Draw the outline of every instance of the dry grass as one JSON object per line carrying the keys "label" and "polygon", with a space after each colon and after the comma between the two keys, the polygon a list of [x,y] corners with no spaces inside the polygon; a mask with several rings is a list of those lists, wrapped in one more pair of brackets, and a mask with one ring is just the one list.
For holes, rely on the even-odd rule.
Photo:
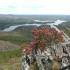
{"label": "dry grass", "polygon": [[1,41],[0,39],[0,51],[9,51],[7,50],[11,51],[9,50],[14,50],[18,48],[20,48],[20,46],[12,43],[8,41]]}
{"label": "dry grass", "polygon": [[0,70],[20,70],[21,60],[20,58],[14,58],[10,59],[8,62],[1,64],[0,65]]}

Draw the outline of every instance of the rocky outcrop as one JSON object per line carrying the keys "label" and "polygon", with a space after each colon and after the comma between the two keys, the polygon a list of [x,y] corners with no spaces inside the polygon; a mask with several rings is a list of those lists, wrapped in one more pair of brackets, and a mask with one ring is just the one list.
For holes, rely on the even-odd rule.
{"label": "rocky outcrop", "polygon": [[[22,69],[20,70],[29,70],[29,68],[32,63],[37,62],[37,64],[39,68],[39,70],[53,70],[52,66],[53,67],[54,67],[53,64],[54,66],[54,61],[57,61],[55,62],[60,64],[59,65],[57,64],[58,67],[60,67],[58,68],[62,70],[63,68],[69,66],[70,64],[70,52],[69,48],[70,50],[70,45],[66,46],[67,45],[63,46],[62,44],[56,44],[58,45],[54,45],[50,47],[45,48],[45,50],[41,52],[40,48],[39,50],[38,48],[37,53],[32,53],[28,55],[26,55],[24,54],[22,58],[23,59],[22,63],[22,67],[21,65]],[[28,58],[25,56],[28,56],[29,61],[25,60]],[[27,69],[25,69],[26,67],[27,65]],[[36,61],[33,60],[34,58],[35,60]],[[68,70],[70,70],[69,67]],[[30,64],[29,63],[30,61]],[[25,65],[26,65],[26,66],[25,67]],[[56,67],[56,66],[55,65],[55,67]]]}

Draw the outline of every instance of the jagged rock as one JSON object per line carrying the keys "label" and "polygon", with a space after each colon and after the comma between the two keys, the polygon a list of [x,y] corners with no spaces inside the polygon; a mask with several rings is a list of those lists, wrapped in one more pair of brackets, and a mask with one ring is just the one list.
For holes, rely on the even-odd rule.
{"label": "jagged rock", "polygon": [[[41,50],[39,49],[37,50],[37,53],[34,52],[33,50],[33,53],[30,54],[28,55],[27,55],[30,61],[30,65],[27,66],[30,67],[30,65],[31,65],[36,62],[39,69],[39,70],[56,70],[56,69],[54,69],[56,66],[57,70],[58,70],[64,67],[65,67],[64,64],[66,64],[67,67],[70,64],[70,57],[69,57],[69,54],[70,54],[70,50],[69,50],[70,48],[68,47],[66,45],[63,47],[63,45],[62,44],[58,44],[53,47],[52,45],[51,47],[47,47],[47,48],[45,48],[45,50],[41,52]],[[23,63],[22,67],[24,67],[21,70],[29,70],[29,68],[28,69],[24,69],[26,66],[24,66],[28,64],[28,62],[26,62],[26,56],[24,55],[25,57],[23,57],[24,61],[22,61]],[[64,49],[65,46],[66,49],[64,50],[67,52],[66,54],[63,49]],[[53,63],[53,61],[56,61],[57,63]],[[35,59],[35,61],[33,59]],[[55,46],[56,46],[56,47]],[[55,48],[54,47],[55,47]],[[47,49],[47,50],[46,49]],[[68,50],[68,51],[67,50]],[[68,59],[69,58],[69,59]],[[34,61],[34,62],[33,61]],[[25,64],[24,64],[25,63]],[[68,70],[69,70],[69,69]]]}

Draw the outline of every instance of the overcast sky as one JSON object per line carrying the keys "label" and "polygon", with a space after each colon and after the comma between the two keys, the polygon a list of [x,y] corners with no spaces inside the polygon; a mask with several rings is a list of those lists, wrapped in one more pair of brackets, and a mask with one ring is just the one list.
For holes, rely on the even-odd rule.
{"label": "overcast sky", "polygon": [[0,0],[0,14],[59,14],[70,15],[70,0]]}

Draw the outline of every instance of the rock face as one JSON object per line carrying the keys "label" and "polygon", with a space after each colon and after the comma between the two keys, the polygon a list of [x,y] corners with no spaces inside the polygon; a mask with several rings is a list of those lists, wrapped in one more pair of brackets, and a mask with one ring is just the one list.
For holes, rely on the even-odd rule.
{"label": "rock face", "polygon": [[[22,69],[20,70],[30,70],[28,69],[24,69],[26,68],[24,63],[26,62],[26,65],[27,63],[29,67],[34,63],[36,62],[38,67],[39,68],[35,70],[70,70],[70,39],[64,32],[63,35],[62,35],[64,39],[64,43],[59,43],[62,41],[57,42],[59,44],[53,44],[51,41],[50,45],[51,43],[52,45],[51,44],[49,48],[48,44],[47,47],[42,51],[41,52],[40,48],[36,49],[36,52],[34,48],[33,50],[30,54],[26,55],[25,52],[23,56],[25,56],[25,58],[21,58],[26,60],[22,61],[22,66],[21,67]],[[55,26],[53,25],[55,24],[51,24],[50,27],[55,29],[56,30],[52,31],[51,36],[54,31],[56,32],[54,33],[58,32],[62,32]],[[59,35],[58,34],[55,34],[58,35],[57,38],[58,38]],[[56,36],[54,34],[55,38]],[[53,42],[55,43],[56,43],[55,41]],[[39,48],[41,46],[40,44]],[[62,22],[57,22],[60,23]],[[60,38],[61,40],[61,35]],[[52,39],[54,40],[56,39]]]}
{"label": "rock face", "polygon": [[[70,49],[70,44],[63,46],[63,44],[54,45],[50,47],[47,47],[47,48],[46,47],[44,51],[42,51],[39,48],[35,54],[34,49],[33,52],[27,55],[24,53],[22,57],[22,65],[21,65],[21,70],[29,70],[30,65],[31,65],[36,62],[39,69],[38,70],[53,70],[53,68],[52,67],[55,67],[56,68],[57,67],[58,68],[57,70],[60,70],[61,69],[61,70],[64,70],[63,68],[67,66],[70,65],[70,50],[69,49]],[[57,66],[56,65],[55,66],[53,66],[54,65],[54,63],[56,61],[56,63],[58,63]],[[67,70],[70,70],[70,68],[67,67]],[[57,66],[59,66],[57,67]],[[59,64],[59,65],[58,65]],[[59,67],[59,68],[58,67]],[[66,70],[66,69],[65,69]]]}

